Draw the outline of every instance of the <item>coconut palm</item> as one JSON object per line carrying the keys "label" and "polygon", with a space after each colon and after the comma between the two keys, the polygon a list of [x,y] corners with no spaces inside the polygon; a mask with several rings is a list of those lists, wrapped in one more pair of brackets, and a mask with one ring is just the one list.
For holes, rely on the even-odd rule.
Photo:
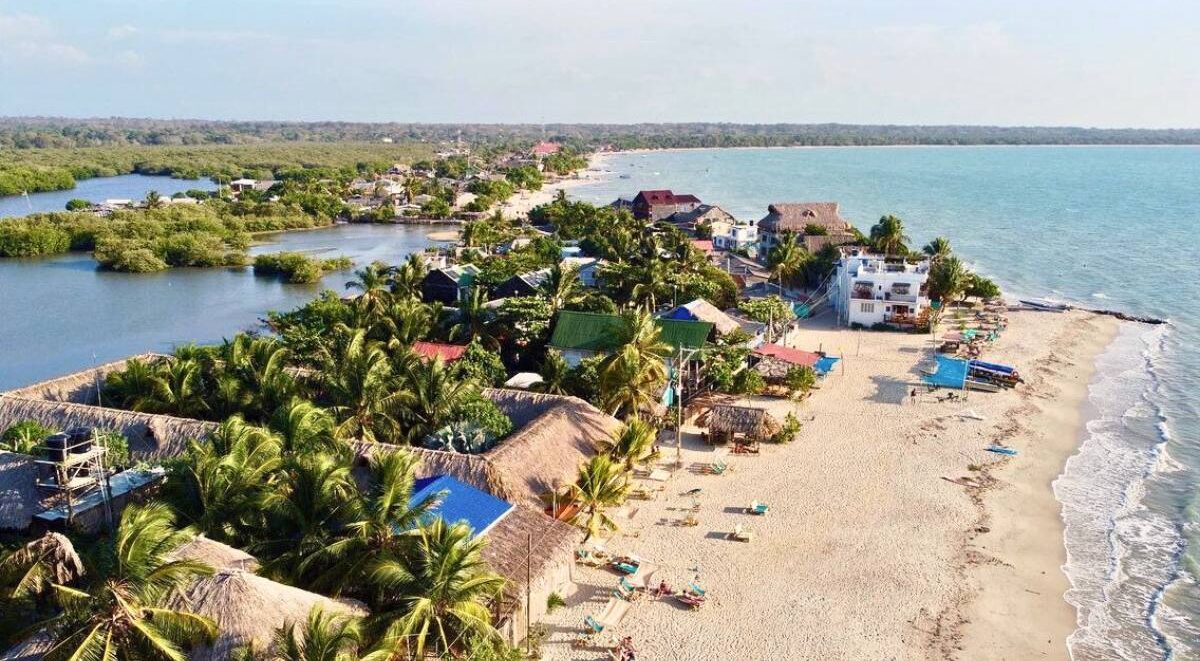
{"label": "coconut palm", "polygon": [[304,399],[293,398],[289,403],[276,411],[269,424],[270,428],[278,434],[284,451],[289,452],[313,451],[332,448],[335,442],[333,437],[335,421],[330,412]]}
{"label": "coconut palm", "polygon": [[209,408],[203,397],[200,365],[194,360],[172,360],[155,368],[154,386],[149,398],[144,404],[143,410],[147,412],[172,414],[183,417],[199,417]]}
{"label": "coconut palm", "polygon": [[110,373],[106,378],[103,394],[104,399],[119,407],[139,411],[147,411],[152,405],[156,384],[157,371],[155,366],[138,358],[131,358],[126,363],[124,369]]}
{"label": "coconut palm", "polygon": [[[229,413],[240,413],[252,419],[263,420],[272,412],[288,402],[296,391],[295,380],[285,369],[292,352],[278,339],[239,334],[231,341],[224,342],[215,353],[213,371],[219,375],[217,387],[219,398],[232,397],[240,408],[233,408]],[[231,385],[230,378],[237,386]]]}
{"label": "coconut palm", "polygon": [[240,542],[248,538],[260,527],[263,497],[274,488],[275,474],[281,466],[280,440],[267,429],[247,424],[240,416],[234,416],[221,424],[206,443],[192,442],[189,447],[189,458],[169,487],[176,510],[196,529],[217,540]]}
{"label": "coconut palm", "polygon": [[539,373],[542,380],[531,387],[536,391],[548,394],[561,395],[569,394],[566,383],[570,372],[570,368],[560,352],[550,348],[546,353]]}
{"label": "coconut palm", "polygon": [[369,336],[388,345],[389,349],[393,349],[397,346],[407,346],[428,336],[434,325],[436,318],[433,307],[422,303],[418,298],[402,297],[385,307],[369,329]]}
{"label": "coconut palm", "polygon": [[871,228],[870,239],[874,248],[887,255],[903,255],[908,252],[907,243],[911,240],[904,233],[903,221],[898,217],[889,214],[882,217],[878,223]]}
{"label": "coconut palm", "polygon": [[803,268],[806,261],[806,253],[795,233],[790,231],[786,231],[781,234],[777,243],[769,250],[767,258],[767,265],[773,276],[777,277],[781,293],[784,281],[793,279]]}
{"label": "coconut palm", "polygon": [[339,438],[359,438],[370,441],[389,439],[396,433],[396,421],[392,414],[396,382],[389,357],[376,343],[368,341],[363,330],[342,329],[332,348],[323,356],[321,378],[323,389],[333,405],[330,410],[336,419],[335,436]]}
{"label": "coconut palm", "polygon": [[325,570],[315,584],[338,595],[356,589],[360,590],[379,562],[394,558],[411,546],[417,525],[429,516],[441,494],[434,494],[417,503],[411,503],[417,460],[411,452],[378,450],[371,455],[368,463],[365,489],[355,493],[343,517],[344,521],[334,533],[333,540],[320,550],[304,559],[300,567],[302,571],[315,566]]}
{"label": "coconut palm", "polygon": [[939,261],[930,268],[928,279],[928,290],[930,297],[945,303],[958,299],[966,292],[971,280],[971,274],[963,265],[957,257],[951,256]]}
{"label": "coconut palm", "polygon": [[620,462],[624,465],[625,469],[631,471],[637,465],[645,464],[653,460],[656,454],[654,445],[657,439],[657,430],[648,422],[635,418],[628,421],[609,438],[598,443],[598,450],[606,454],[615,461]]}
{"label": "coconut palm", "polygon": [[279,484],[264,495],[261,505],[267,514],[267,524],[265,532],[254,545],[255,551],[268,559],[261,571],[265,575],[304,585],[311,584],[316,577],[317,571],[303,572],[302,566],[306,558],[318,552],[330,542],[329,532],[356,498],[357,487],[351,476],[351,458],[325,452],[298,455],[284,467]]}
{"label": "coconut palm", "polygon": [[418,442],[432,432],[452,421],[453,414],[475,391],[473,383],[456,377],[439,356],[431,360],[416,361],[408,371],[405,378],[405,388],[396,395],[399,418],[405,425],[404,436],[410,443]]}
{"label": "coconut palm", "polygon": [[124,660],[159,659],[184,661],[186,647],[214,640],[219,631],[214,622],[206,617],[166,607],[169,597],[202,576],[213,573],[211,568],[192,560],[170,560],[170,553],[191,537],[175,529],[173,515],[168,507],[156,503],[144,506],[132,505],[126,508],[112,541],[105,545],[107,572],[93,572],[93,583],[79,589],[56,583],[54,589],[62,612],[43,626],[55,640],[45,658]]}
{"label": "coconut palm", "polygon": [[375,315],[382,311],[391,298],[391,287],[394,268],[382,262],[376,261],[354,272],[355,278],[345,284],[346,289],[358,291],[360,295],[355,299],[354,306],[365,319],[373,319]]}
{"label": "coconut palm", "polygon": [[394,298],[401,299],[421,299],[420,286],[428,271],[426,264],[418,253],[411,253],[405,263],[394,271],[391,281],[391,290]]}
{"label": "coconut palm", "polygon": [[600,405],[613,416],[636,417],[640,412],[652,410],[659,401],[659,397],[666,382],[661,361],[645,361],[633,345],[626,345],[606,359],[600,374]]}
{"label": "coconut palm", "polygon": [[84,567],[70,540],[60,533],[50,532],[35,540],[31,541],[0,558],[0,602],[45,596],[51,591],[54,584],[66,584],[76,581],[84,575]]}
{"label": "coconut palm", "polygon": [[552,313],[556,313],[572,303],[578,302],[582,297],[582,286],[579,279],[579,271],[578,267],[571,265],[564,267],[560,262],[551,266],[546,278],[542,283],[540,288],[543,295],[550,302]]}
{"label": "coconut palm", "polygon": [[923,247],[923,252],[930,257],[931,261],[936,262],[941,260],[951,255],[951,244],[947,238],[938,236]]}
{"label": "coconut palm", "polygon": [[383,638],[391,643],[392,653],[407,658],[420,659],[432,654],[442,658],[457,657],[468,645],[468,641],[498,639],[499,635],[492,623],[490,602],[499,596],[506,581],[490,570],[482,555],[486,538],[475,537],[471,528],[464,523],[447,523],[440,518],[418,528],[413,549],[400,558],[391,558],[379,563],[372,573],[372,582],[388,597],[385,603],[388,608],[376,616],[377,621],[390,623]]}
{"label": "coconut palm", "polygon": [[364,638],[360,619],[326,612],[319,606],[314,606],[310,611],[302,628],[298,629],[298,622],[289,622],[274,632],[272,661],[356,661],[360,658],[357,653]]}
{"label": "coconut palm", "polygon": [[145,204],[148,209],[156,209],[165,206],[165,202],[159,192],[155,190],[149,190],[145,198]]}
{"label": "coconut palm", "polygon": [[666,262],[653,257],[645,266],[637,270],[637,279],[631,290],[631,301],[644,306],[650,310],[657,309],[658,299],[667,288]]}
{"label": "coconut palm", "polygon": [[629,482],[621,465],[615,462],[607,455],[595,455],[589,462],[581,466],[576,484],[571,488],[571,497],[579,508],[574,522],[586,530],[584,542],[604,530],[617,530],[617,525],[608,512],[609,508],[616,506],[624,501],[630,488]]}
{"label": "coconut palm", "polygon": [[465,300],[461,302],[449,330],[449,336],[450,340],[471,342],[475,340],[489,350],[496,350],[499,346],[498,340],[493,332],[493,328],[496,316],[493,310],[486,305],[487,299],[481,286],[472,287]]}

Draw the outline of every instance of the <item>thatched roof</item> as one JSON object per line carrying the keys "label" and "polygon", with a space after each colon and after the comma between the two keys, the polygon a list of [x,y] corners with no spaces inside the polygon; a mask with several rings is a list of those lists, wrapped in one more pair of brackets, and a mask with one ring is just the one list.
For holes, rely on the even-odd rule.
{"label": "thatched roof", "polygon": [[259,562],[255,557],[239,549],[208,538],[200,534],[174,550],[169,556],[174,560],[185,559],[199,561],[219,571],[224,570],[239,570],[253,572],[259,567]]}
{"label": "thatched roof", "polygon": [[203,439],[217,429],[217,423],[163,415],[157,415],[58,401],[37,400],[5,394],[0,396],[0,430],[20,421],[33,420],[51,429],[62,430],[80,427],[119,431],[129,440],[129,447],[136,459],[158,459],[177,456],[185,451],[189,440]]}
{"label": "thatched roof", "polygon": [[677,315],[685,314],[693,320],[712,323],[718,334],[723,336],[741,329],[739,322],[726,313],[702,298],[698,298],[677,308],[667,315],[671,317],[679,319],[685,318]]}
{"label": "thatched roof", "polygon": [[768,206],[768,215],[758,222],[760,230],[770,232],[792,231],[802,233],[808,225],[817,225],[823,227],[830,233],[843,233],[849,231],[850,225],[840,215],[838,202],[804,202],[802,203],[775,203]]}
{"label": "thatched roof", "polygon": [[366,616],[366,610],[313,593],[272,581],[241,570],[231,569],[200,579],[187,591],[172,598],[168,607],[187,610],[214,619],[221,632],[213,645],[194,649],[188,654],[190,661],[215,661],[229,659],[236,649],[252,644],[256,650],[267,650],[271,644],[275,630],[291,622],[303,625],[312,607],[319,606],[327,612],[351,616]]}
{"label": "thatched roof", "polygon": [[594,455],[596,442],[608,439],[620,426],[620,422],[579,398],[493,388],[482,391],[513,421],[515,431],[489,451],[476,455],[374,443],[358,442],[354,444],[357,452],[365,456],[378,449],[406,449],[419,458],[418,477],[448,475],[513,504],[542,509],[541,494],[575,481],[581,464]]}
{"label": "thatched roof", "polygon": [[10,648],[0,653],[0,661],[41,661],[47,652],[53,648],[55,640],[47,631],[43,630],[37,632]]}
{"label": "thatched roof", "polygon": [[541,509],[540,495],[563,485],[573,483],[577,477],[579,466],[591,458],[599,441],[606,440],[621,426],[620,422],[579,398],[541,394],[509,389],[486,389],[483,394],[494,402],[514,423],[515,431],[484,456],[499,475],[507,494],[504,498],[515,504],[526,503]]}
{"label": "thatched roof", "polygon": [[719,434],[729,433],[736,434],[741,434],[754,439],[764,440],[778,432],[781,428],[780,424],[764,409],[754,407],[720,404],[712,407],[707,418],[707,424],[710,431]]}
{"label": "thatched roof", "polygon": [[[515,507],[487,532],[487,544],[484,549],[483,556],[493,570],[509,580],[505,590],[510,594],[520,594],[526,583],[526,556],[530,558],[529,571],[534,580],[546,573],[557,562],[571,562],[574,551],[582,539],[584,533],[578,528],[527,508]],[[532,554],[528,553],[532,538]]]}
{"label": "thatched roof", "polygon": [[41,498],[36,486],[37,471],[34,457],[0,450],[0,529],[21,530],[28,528],[33,516],[42,511]]}
{"label": "thatched roof", "polygon": [[108,374],[123,371],[130,360],[137,359],[151,363],[171,357],[164,354],[154,353],[144,353],[123,359],[12,390],[0,394],[9,395],[31,399],[84,404],[97,404],[97,383],[103,384]]}

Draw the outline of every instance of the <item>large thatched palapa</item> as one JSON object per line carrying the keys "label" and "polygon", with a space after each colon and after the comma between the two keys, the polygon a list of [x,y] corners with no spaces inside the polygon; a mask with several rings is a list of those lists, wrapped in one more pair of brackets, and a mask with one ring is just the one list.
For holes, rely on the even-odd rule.
{"label": "large thatched palapa", "polygon": [[242,570],[228,569],[198,580],[185,594],[176,595],[168,605],[173,608],[186,610],[214,619],[221,632],[213,645],[192,649],[188,655],[189,661],[217,661],[231,658],[235,650],[251,645],[257,650],[270,649],[275,630],[290,623],[297,623],[297,633],[302,634],[307,615],[314,606],[320,607],[327,613],[349,617],[366,616],[365,609],[293,587],[274,582]]}
{"label": "large thatched palapa", "polygon": [[780,431],[781,425],[764,409],[754,407],[720,404],[712,407],[707,416],[707,426],[714,440],[733,440],[739,438],[756,441],[768,440],[772,436]]}
{"label": "large thatched palapa", "polygon": [[34,457],[0,450],[0,530],[23,530],[29,527],[33,516],[44,510],[41,496],[36,486],[37,470]]}
{"label": "large thatched palapa", "polygon": [[170,557],[174,560],[180,560],[184,559],[198,561],[216,570],[239,570],[253,572],[257,570],[259,565],[257,558],[239,549],[211,539],[200,534],[171,552]]}
{"label": "large thatched palapa", "polygon": [[[417,448],[406,448],[420,458],[419,477],[449,475],[513,504],[542,509],[541,495],[577,480],[579,466],[590,459],[598,442],[609,438],[620,426],[620,422],[579,398],[534,393],[507,389],[484,389],[483,394],[494,402],[513,422],[515,431],[492,449],[479,455],[474,455]],[[398,448],[387,444],[356,443],[359,454],[367,455],[379,448]]]}
{"label": "large thatched palapa", "polygon": [[134,359],[153,364],[161,360],[169,360],[170,356],[158,353],[144,353],[76,372],[6,392],[1,394],[15,396],[28,399],[96,405],[99,401],[97,385],[102,386],[109,374],[122,371],[126,368],[128,362]]}
{"label": "large thatched palapa", "polygon": [[79,427],[119,431],[129,440],[129,449],[136,459],[160,459],[178,456],[186,450],[188,441],[204,439],[217,429],[216,423],[163,415],[156,415],[61,401],[39,400],[5,394],[0,396],[0,430],[24,420],[33,420],[51,429],[64,430]]}

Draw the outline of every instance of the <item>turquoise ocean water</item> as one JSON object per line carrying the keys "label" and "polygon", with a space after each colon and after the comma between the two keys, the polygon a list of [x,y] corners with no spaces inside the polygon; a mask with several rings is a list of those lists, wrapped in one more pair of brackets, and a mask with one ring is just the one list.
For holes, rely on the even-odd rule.
{"label": "turquoise ocean water", "polygon": [[917,246],[938,234],[950,237],[956,251],[977,269],[997,279],[1010,295],[1042,296],[1169,319],[1170,326],[1127,325],[1098,362],[1098,373],[1090,388],[1090,419],[1079,449],[1053,487],[1062,504],[1071,589],[1065,597],[1078,609],[1079,627],[1069,642],[1074,659],[1199,659],[1200,650],[1200,350],[1200,147],[956,147],[952,148],[851,148],[677,151],[610,155],[599,166],[612,172],[603,181],[572,190],[572,196],[603,204],[641,189],[666,188],[694,194],[743,218],[761,219],[769,202],[838,200],[845,217],[864,230],[886,212],[902,216]]}

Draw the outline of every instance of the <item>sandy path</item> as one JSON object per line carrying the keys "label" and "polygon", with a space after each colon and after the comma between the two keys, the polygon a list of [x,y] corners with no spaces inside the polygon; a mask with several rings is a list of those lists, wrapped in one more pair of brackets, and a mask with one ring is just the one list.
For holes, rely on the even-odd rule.
{"label": "sandy path", "polygon": [[[669,601],[640,600],[604,640],[630,635],[646,659],[806,659],[1063,658],[1074,612],[1063,600],[1061,525],[1049,483],[1073,448],[1078,420],[1068,390],[1085,387],[1094,357],[1111,335],[1114,321],[1082,314],[1013,313],[1011,326],[987,357],[1019,366],[1034,382],[1016,392],[970,394],[966,403],[942,402],[925,393],[912,402],[907,393],[920,374],[915,366],[930,350],[927,337],[830,329],[821,318],[807,323],[792,344],[846,356],[812,399],[800,405],[778,400],[760,400],[780,417],[792,409],[807,423],[796,442],[783,446],[765,446],[761,457],[728,456],[734,470],[725,476],[700,475],[691,469],[716,455],[689,435],[682,469],[666,486],[665,496],[655,501],[631,501],[640,510],[608,544],[610,550],[635,552],[659,567],[659,575],[678,588],[697,573],[712,599],[701,611],[686,611]],[[609,571],[579,567],[576,576],[580,589],[547,622],[551,632],[542,650],[549,659],[606,659],[601,648],[571,649],[585,616],[598,614],[617,580]],[[677,494],[694,487],[704,488],[698,528],[676,526],[690,500]],[[740,523],[751,526],[758,537],[748,545],[723,538]],[[983,450],[996,437],[1023,451],[1007,459]],[[987,489],[965,487],[947,480],[969,477],[987,480],[990,473],[1000,483]],[[751,517],[742,510],[755,498],[772,506],[767,517]],[[1033,418],[1042,410],[1072,409],[1054,421]],[[1037,371],[1035,360],[1057,353],[1052,370]],[[967,409],[986,417],[982,422],[956,416]],[[1072,439],[1042,448],[1041,437]],[[985,513],[993,491],[1003,505]],[[987,525],[996,532],[976,533]]]}

